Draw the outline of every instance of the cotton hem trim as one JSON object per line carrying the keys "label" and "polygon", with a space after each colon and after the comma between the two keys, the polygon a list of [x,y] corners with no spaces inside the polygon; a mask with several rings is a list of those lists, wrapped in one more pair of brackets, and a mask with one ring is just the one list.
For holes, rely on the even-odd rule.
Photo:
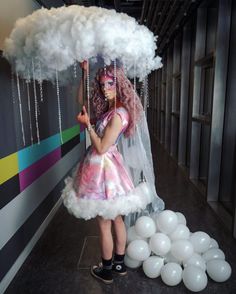
{"label": "cotton hem trim", "polygon": [[152,200],[151,193],[146,183],[141,183],[127,194],[126,195],[117,197],[113,199],[105,200],[99,200],[78,198],[76,195],[76,192],[73,187],[73,182],[72,178],[66,178],[66,186],[62,193],[62,197],[64,205],[66,206],[70,214],[74,215],[77,218],[82,218],[88,220],[97,216],[101,216],[105,219],[115,219],[116,216],[121,215],[127,215],[130,213],[139,212],[144,209]]}

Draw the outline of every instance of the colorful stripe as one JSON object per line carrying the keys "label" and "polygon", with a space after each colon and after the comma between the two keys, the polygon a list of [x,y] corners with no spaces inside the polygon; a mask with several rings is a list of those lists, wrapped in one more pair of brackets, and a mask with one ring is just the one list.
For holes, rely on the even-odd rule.
{"label": "colorful stripe", "polygon": [[18,158],[17,153],[18,152],[14,153],[1,159],[0,160],[0,184],[1,184],[8,180],[17,174],[19,169],[18,166]]}
{"label": "colorful stripe", "polygon": [[74,137],[80,133],[80,125],[77,125],[73,127],[62,132],[62,135],[63,143],[65,143],[70,140]]}
{"label": "colorful stripe", "polygon": [[19,173],[20,185],[20,190],[22,191],[33,182],[49,169],[52,166],[61,158],[61,148],[59,147],[32,165],[21,172]]}
{"label": "colorful stripe", "polygon": [[85,140],[85,131],[84,131],[80,133],[80,142],[81,142]]}
{"label": "colorful stripe", "polygon": [[60,137],[59,133],[55,135],[50,137],[46,139],[41,141],[40,144],[35,144],[19,151],[18,151],[19,171],[20,172],[27,168],[31,165],[61,145]]}
{"label": "colorful stripe", "polygon": [[[43,140],[38,145],[37,143],[20,150],[1,159],[0,160],[0,184],[5,183],[18,174],[20,177],[20,189],[21,191],[31,183],[53,164],[68,152],[72,148],[81,141],[83,141],[85,137],[84,126],[76,125],[62,132],[63,144],[61,144],[60,134],[57,134]],[[48,161],[49,166],[45,165],[45,160],[49,160]],[[35,167],[40,168],[37,172]],[[52,156],[55,156],[55,159],[52,159]],[[42,161],[43,163],[44,169],[42,166]]]}

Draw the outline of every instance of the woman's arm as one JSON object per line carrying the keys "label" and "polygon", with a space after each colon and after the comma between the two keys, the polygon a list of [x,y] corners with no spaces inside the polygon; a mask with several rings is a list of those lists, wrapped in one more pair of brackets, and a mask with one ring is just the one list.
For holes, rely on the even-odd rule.
{"label": "woman's arm", "polygon": [[119,135],[122,128],[122,122],[120,116],[116,113],[111,120],[108,123],[106,127],[104,132],[104,136],[101,138],[97,135],[93,128],[91,127],[89,118],[85,108],[83,105],[83,115],[81,112],[77,117],[78,121],[85,124],[88,128],[92,144],[93,144],[99,154],[102,154],[106,152],[109,148],[111,146],[116,142],[117,138]]}

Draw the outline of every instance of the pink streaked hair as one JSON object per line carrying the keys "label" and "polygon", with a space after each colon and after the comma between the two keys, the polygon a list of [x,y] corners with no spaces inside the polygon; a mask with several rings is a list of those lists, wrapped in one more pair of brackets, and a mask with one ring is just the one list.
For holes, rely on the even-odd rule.
{"label": "pink streaked hair", "polygon": [[[143,107],[141,102],[132,84],[126,76],[122,68],[120,67],[116,67],[116,83],[117,103],[121,103],[123,107],[125,107],[129,114],[129,124],[124,134],[126,137],[130,137],[134,133],[136,124],[139,120],[143,111]],[[108,109],[108,103],[105,99],[100,87],[100,78],[105,75],[112,78],[114,81],[114,67],[115,66],[111,65],[106,67],[106,71],[104,68],[100,68],[97,73],[93,85],[92,94],[91,98],[93,106],[93,112],[98,120]]]}

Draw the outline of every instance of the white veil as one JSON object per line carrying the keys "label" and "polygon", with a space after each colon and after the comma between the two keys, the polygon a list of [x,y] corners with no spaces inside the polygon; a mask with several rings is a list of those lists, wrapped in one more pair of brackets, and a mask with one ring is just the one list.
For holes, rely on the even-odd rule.
{"label": "white veil", "polygon": [[152,192],[152,202],[147,206],[145,210],[136,213],[132,213],[125,217],[125,223],[127,228],[135,224],[136,219],[142,215],[148,215],[153,212],[157,212],[163,210],[165,205],[162,199],[157,195],[155,187],[155,177],[153,167],[153,163],[151,149],[150,139],[145,112],[143,111],[141,118],[136,126],[136,130],[134,135],[130,138],[121,137],[118,143],[119,150],[123,156],[126,167],[130,173],[134,184],[136,186],[142,181],[146,181],[150,188]]}

